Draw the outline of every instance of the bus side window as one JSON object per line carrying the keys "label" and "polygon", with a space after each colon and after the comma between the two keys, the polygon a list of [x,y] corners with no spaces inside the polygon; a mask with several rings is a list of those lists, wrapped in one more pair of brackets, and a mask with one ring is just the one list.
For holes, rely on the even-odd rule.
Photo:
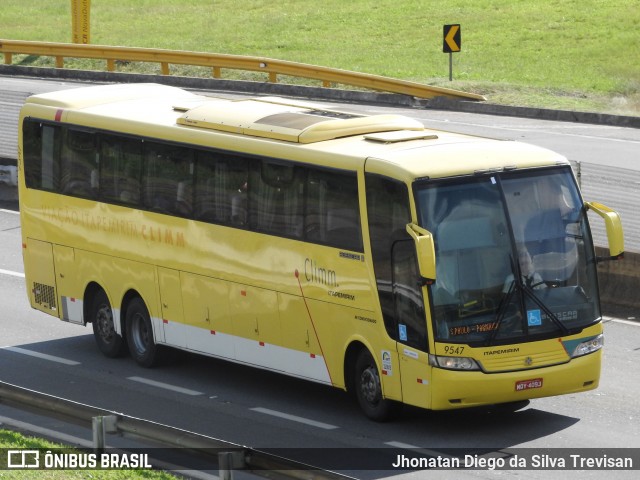
{"label": "bus side window", "polygon": [[306,174],[306,170],[297,166],[270,162],[271,161],[256,162],[249,173],[248,189],[249,193],[249,220],[251,228],[257,231],[294,238],[302,238],[303,230],[303,220],[304,186]]}
{"label": "bus side window", "polygon": [[143,205],[153,211],[168,214],[173,214],[185,217],[191,217],[193,202],[193,150],[186,148],[152,142],[145,142],[145,168],[143,180]]}
{"label": "bus side window", "polygon": [[96,198],[98,189],[98,165],[96,153],[96,133],[88,132],[66,128],[63,132],[60,172],[60,193],[87,198]]}
{"label": "bus side window", "polygon": [[25,119],[23,126],[23,137],[24,141],[23,148],[24,171],[26,187],[54,191],[58,189],[59,167],[59,148],[61,135],[59,126],[45,125],[39,122]]}
{"label": "bus side window", "polygon": [[392,248],[393,278],[392,287],[396,316],[398,324],[398,341],[422,351],[427,351],[427,331],[422,291],[415,247],[415,243],[410,240],[402,240],[394,243]]}
{"label": "bus side window", "polygon": [[142,141],[109,135],[102,135],[100,145],[100,197],[108,201],[130,205],[137,205],[140,200],[140,181],[142,165]]}
{"label": "bus side window", "polygon": [[243,158],[216,152],[198,151],[197,154],[194,203],[194,218],[198,220],[215,223],[229,224],[240,227],[245,227],[247,220],[247,182],[248,178],[247,160]]}
{"label": "bus side window", "polygon": [[329,171],[310,169],[308,174],[306,207],[305,216],[305,240],[355,251],[362,251],[362,235],[361,231],[357,184],[357,178],[355,174],[346,174]]}
{"label": "bus side window", "polygon": [[408,238],[405,228],[407,223],[411,221],[408,192],[406,184],[374,174],[366,174],[367,200],[367,211],[374,269],[377,282],[378,294],[381,305],[385,326],[388,333],[394,339],[398,338],[396,311],[392,289],[393,280],[392,253],[393,244],[398,240]]}

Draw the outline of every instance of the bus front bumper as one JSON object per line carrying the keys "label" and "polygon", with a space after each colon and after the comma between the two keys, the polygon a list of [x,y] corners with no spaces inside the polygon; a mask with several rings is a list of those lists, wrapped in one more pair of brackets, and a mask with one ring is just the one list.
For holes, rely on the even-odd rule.
{"label": "bus front bumper", "polygon": [[436,410],[444,410],[513,402],[544,397],[588,391],[598,387],[601,368],[602,350],[576,358],[567,363],[540,368],[510,372],[490,373],[456,371],[434,368],[432,372],[432,400],[431,409]]}

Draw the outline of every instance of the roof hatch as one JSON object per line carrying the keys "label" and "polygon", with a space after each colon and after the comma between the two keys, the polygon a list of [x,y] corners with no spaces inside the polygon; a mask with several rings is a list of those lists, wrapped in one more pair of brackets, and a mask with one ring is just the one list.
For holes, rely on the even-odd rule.
{"label": "roof hatch", "polygon": [[270,97],[266,99],[252,99],[224,102],[214,101],[199,105],[185,111],[176,121],[181,125],[242,134],[300,143],[311,143],[348,136],[405,130],[423,131],[424,127],[420,122],[404,116],[396,115],[385,115],[365,116],[324,109],[315,105],[308,105]]}

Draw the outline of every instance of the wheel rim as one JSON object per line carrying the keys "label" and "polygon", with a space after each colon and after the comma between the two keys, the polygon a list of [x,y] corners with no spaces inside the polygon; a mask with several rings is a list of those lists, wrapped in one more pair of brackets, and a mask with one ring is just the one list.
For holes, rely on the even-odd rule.
{"label": "wheel rim", "polygon": [[115,332],[112,313],[111,308],[107,305],[103,304],[98,308],[95,321],[98,329],[99,335],[105,343],[112,343],[115,337]]}
{"label": "wheel rim", "polygon": [[151,332],[142,314],[136,314],[132,319],[132,338],[135,349],[138,354],[142,355],[146,353],[150,344],[150,338]]}
{"label": "wheel rim", "polygon": [[369,366],[362,371],[360,382],[360,389],[363,399],[370,404],[374,405],[378,403],[381,397],[381,392],[380,381],[375,367]]}

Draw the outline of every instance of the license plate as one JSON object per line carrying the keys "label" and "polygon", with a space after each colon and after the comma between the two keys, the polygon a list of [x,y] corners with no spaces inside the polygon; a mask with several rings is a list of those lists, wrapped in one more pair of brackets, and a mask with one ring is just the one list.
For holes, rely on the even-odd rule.
{"label": "license plate", "polygon": [[515,391],[521,391],[530,389],[541,388],[543,384],[543,378],[532,379],[519,381],[515,382]]}

